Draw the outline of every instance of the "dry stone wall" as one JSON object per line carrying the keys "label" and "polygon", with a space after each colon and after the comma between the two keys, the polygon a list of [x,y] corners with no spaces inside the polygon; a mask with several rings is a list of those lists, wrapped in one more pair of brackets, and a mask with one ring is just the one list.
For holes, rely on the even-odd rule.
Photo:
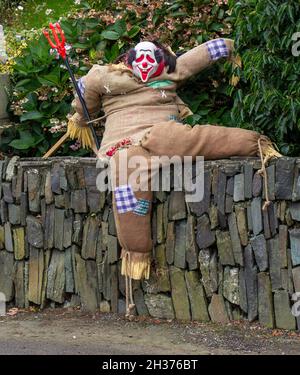
{"label": "dry stone wall", "polygon": [[[205,162],[204,198],[201,202],[185,204],[184,192],[155,192],[152,224],[154,242],[152,270],[150,279],[143,282],[134,282],[134,297],[137,314],[169,319],[225,322],[242,319],[257,320],[266,327],[274,327],[293,330],[299,328],[300,322],[291,312],[292,305],[297,303],[296,292],[300,292],[300,159],[286,158],[271,162],[267,170],[269,195],[272,202],[266,211],[261,210],[265,195],[262,177],[256,171],[261,167],[258,158],[234,159]],[[81,306],[84,310],[123,313],[125,309],[125,280],[120,274],[119,248],[111,205],[111,194],[100,193],[96,187],[97,168],[95,159],[83,158],[21,159],[14,157],[0,162],[0,292],[4,293],[8,306],[27,307],[32,304],[41,307]]]}

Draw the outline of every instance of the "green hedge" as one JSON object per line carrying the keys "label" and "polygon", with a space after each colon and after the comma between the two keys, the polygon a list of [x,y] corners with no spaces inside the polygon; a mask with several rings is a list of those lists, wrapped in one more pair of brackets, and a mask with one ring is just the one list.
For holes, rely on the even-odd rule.
{"label": "green hedge", "polygon": [[293,33],[300,31],[300,3],[296,1],[270,0],[246,0],[238,1],[230,0],[231,20],[233,26],[237,50],[242,57],[243,69],[238,69],[236,73],[240,78],[239,89],[232,92],[234,101],[232,112],[232,121],[236,124],[263,132],[271,137],[278,145],[282,153],[295,156],[300,154],[300,58],[292,55]]}

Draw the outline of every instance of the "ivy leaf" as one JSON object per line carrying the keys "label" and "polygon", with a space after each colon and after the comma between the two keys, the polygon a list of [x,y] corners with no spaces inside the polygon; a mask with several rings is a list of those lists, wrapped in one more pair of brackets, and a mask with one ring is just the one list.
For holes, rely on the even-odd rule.
{"label": "ivy leaf", "polygon": [[119,38],[119,34],[115,31],[110,30],[106,30],[102,32],[101,35],[104,39],[111,40],[118,40]]}

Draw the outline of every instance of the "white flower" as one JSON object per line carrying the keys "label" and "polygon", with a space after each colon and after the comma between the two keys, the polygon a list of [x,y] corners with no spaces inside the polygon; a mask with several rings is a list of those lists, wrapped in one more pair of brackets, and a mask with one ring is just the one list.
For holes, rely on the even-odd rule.
{"label": "white flower", "polygon": [[20,4],[17,8],[17,9],[22,11],[24,9]]}
{"label": "white flower", "polygon": [[46,9],[45,13],[46,15],[50,15],[53,11],[52,9]]}
{"label": "white flower", "polygon": [[75,5],[80,5],[81,1],[82,0],[75,0],[74,4],[75,2]]}

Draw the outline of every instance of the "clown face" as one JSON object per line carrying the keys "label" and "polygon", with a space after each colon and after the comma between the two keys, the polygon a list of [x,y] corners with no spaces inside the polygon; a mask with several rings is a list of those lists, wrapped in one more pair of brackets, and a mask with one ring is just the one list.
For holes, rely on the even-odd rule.
{"label": "clown face", "polygon": [[159,75],[162,71],[164,67],[163,59],[158,48],[153,43],[149,42],[141,42],[135,46],[134,51],[135,55],[135,59],[132,61],[132,65],[133,73],[143,81],[141,82],[147,82],[151,77]]}

